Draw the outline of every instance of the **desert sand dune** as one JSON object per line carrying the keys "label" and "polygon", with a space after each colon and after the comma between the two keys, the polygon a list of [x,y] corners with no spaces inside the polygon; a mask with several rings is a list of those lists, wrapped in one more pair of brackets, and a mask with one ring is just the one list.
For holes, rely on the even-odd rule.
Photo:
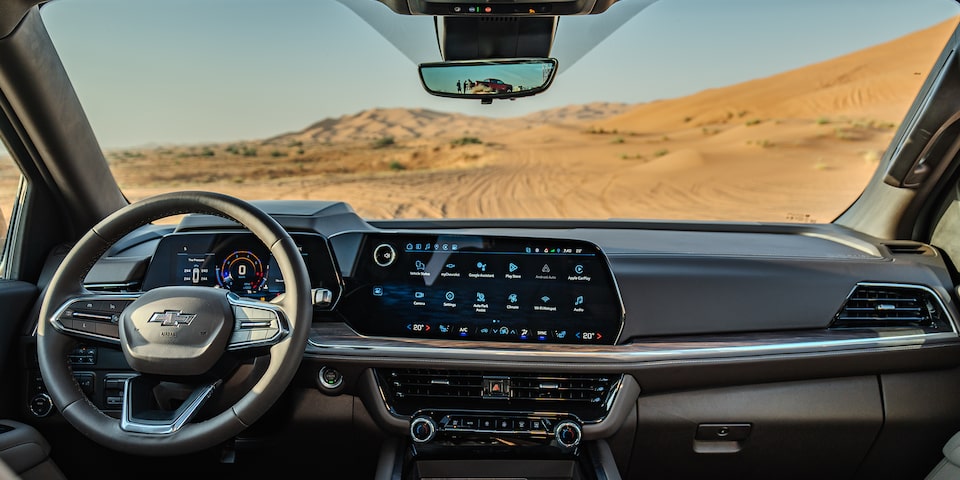
{"label": "desert sand dune", "polygon": [[[344,200],[367,218],[464,218],[469,217],[685,219],[814,222],[830,222],[860,194],[955,24],[954,19],[875,47],[777,75],[683,97],[634,106],[598,103],[570,106],[511,119],[493,119],[415,109],[376,109],[318,122],[301,131],[239,145],[194,147],[188,150],[117,152],[111,157],[123,187],[132,200],[170,189],[197,188],[184,178],[147,175],[158,162],[191,156],[192,178],[203,178],[200,188],[225,192],[253,200],[262,198]],[[230,160],[232,177],[223,176],[222,161]]]}

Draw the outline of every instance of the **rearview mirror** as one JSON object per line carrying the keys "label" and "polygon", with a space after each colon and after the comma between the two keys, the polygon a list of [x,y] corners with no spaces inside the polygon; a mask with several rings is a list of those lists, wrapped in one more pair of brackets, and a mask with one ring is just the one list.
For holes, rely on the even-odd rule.
{"label": "rearview mirror", "polygon": [[514,98],[534,95],[543,92],[551,85],[557,69],[557,60],[552,58],[530,58],[526,59],[495,59],[487,60],[428,63],[419,65],[420,77],[425,90],[432,95],[457,98],[480,99],[485,103],[489,103],[494,99]]}

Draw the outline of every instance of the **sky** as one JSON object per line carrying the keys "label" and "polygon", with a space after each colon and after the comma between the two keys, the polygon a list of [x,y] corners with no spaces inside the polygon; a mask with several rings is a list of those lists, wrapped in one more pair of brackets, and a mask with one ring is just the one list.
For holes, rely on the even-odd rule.
{"label": "sky", "polygon": [[[538,96],[483,105],[479,101],[433,97],[423,91],[417,72],[417,63],[441,61],[431,17],[395,15],[382,5],[370,3],[352,9],[334,0],[55,0],[42,7],[41,14],[98,137],[104,148],[223,142],[264,138],[300,129],[321,119],[356,113],[368,108],[420,108],[494,117],[521,115],[549,108],[595,101],[638,103],[681,96],[770,75],[852,52],[936,24],[960,13],[955,0],[662,0],[642,9],[649,0],[621,0],[602,15],[560,17],[552,54],[561,64],[552,88]],[[378,24],[390,28],[386,35],[378,33],[357,12],[375,14]],[[600,32],[597,25],[623,24],[612,32]]]}

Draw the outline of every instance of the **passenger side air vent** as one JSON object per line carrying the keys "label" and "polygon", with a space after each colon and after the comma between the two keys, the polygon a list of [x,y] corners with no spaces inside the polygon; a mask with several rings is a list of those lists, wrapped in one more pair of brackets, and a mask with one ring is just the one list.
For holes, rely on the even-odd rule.
{"label": "passenger side air vent", "polygon": [[946,332],[952,330],[944,307],[938,297],[926,287],[876,284],[860,284],[850,295],[829,328],[885,328],[890,327],[923,329],[926,333]]}
{"label": "passenger side air vent", "polygon": [[584,421],[599,420],[605,416],[613,395],[621,381],[622,375],[586,374],[521,373],[422,369],[376,369],[376,375],[385,399],[394,412],[401,415],[409,415],[420,409],[441,409],[525,412],[544,411],[575,414]]}

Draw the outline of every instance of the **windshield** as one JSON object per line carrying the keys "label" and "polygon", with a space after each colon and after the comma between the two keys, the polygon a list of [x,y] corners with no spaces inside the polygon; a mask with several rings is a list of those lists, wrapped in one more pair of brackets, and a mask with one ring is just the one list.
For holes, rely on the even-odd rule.
{"label": "windshield", "polygon": [[910,1],[620,0],[604,14],[560,17],[551,54],[558,60],[559,70],[549,90],[536,96],[491,102],[430,96],[419,82],[418,63],[442,61],[432,17],[398,15],[373,0],[312,1],[58,0],[45,5],[41,12],[121,188],[131,201],[166,191],[196,189],[224,192],[246,199],[309,199],[345,201],[365,218],[610,218],[829,223],[851,205],[880,166],[889,143],[957,22],[957,3],[947,0]]}

